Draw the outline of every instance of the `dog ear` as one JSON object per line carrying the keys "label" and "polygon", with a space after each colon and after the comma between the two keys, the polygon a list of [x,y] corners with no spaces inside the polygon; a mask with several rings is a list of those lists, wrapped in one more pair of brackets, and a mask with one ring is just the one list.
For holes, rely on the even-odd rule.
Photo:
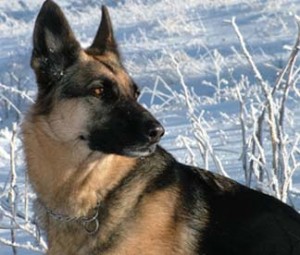
{"label": "dog ear", "polygon": [[113,29],[111,20],[107,7],[103,5],[102,8],[102,15],[101,22],[94,40],[92,44],[89,48],[89,50],[95,51],[101,53],[99,54],[106,52],[106,51],[110,51],[114,53],[119,57],[119,53],[117,44],[114,37]]}
{"label": "dog ear", "polygon": [[32,68],[38,73],[48,76],[48,78],[59,78],[65,69],[74,63],[77,58],[80,51],[80,46],[75,37],[63,13],[57,4],[50,0],[47,0],[43,5],[36,20],[33,37],[33,49],[31,63]]}

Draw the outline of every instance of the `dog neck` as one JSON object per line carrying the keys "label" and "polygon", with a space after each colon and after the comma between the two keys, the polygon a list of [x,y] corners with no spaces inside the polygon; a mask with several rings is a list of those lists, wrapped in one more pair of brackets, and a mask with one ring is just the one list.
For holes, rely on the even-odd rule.
{"label": "dog neck", "polygon": [[97,152],[93,152],[88,149],[86,145],[73,142],[63,143],[56,139],[49,130],[49,126],[43,117],[34,117],[30,116],[30,121],[23,122],[23,134],[25,155],[27,163],[27,168],[29,179],[40,200],[49,208],[55,212],[75,217],[79,217],[85,215],[100,202],[105,198],[109,191],[113,189],[128,173],[132,169],[133,169],[137,159],[115,155],[108,155]]}

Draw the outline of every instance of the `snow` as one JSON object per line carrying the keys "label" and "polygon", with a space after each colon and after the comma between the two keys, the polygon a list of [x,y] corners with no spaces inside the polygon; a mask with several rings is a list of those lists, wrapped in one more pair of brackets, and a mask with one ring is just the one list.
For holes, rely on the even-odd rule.
{"label": "snow", "polygon": [[[57,0],[67,17],[77,37],[85,48],[91,43],[100,21],[101,11],[101,4],[106,4],[109,9],[126,68],[142,89],[140,102],[149,108],[165,127],[166,133],[161,143],[166,148],[180,161],[204,167],[205,163],[199,155],[193,126],[187,105],[181,78],[183,77],[195,112],[208,136],[209,142],[215,154],[220,160],[227,174],[241,183],[245,183],[241,157],[242,151],[239,102],[236,93],[236,85],[242,76],[247,78],[248,86],[246,90],[247,106],[252,102],[257,103],[257,96],[260,92],[254,75],[242,53],[241,46],[230,21],[234,17],[255,63],[267,82],[274,83],[280,70],[286,63],[297,34],[297,28],[294,16],[300,13],[300,6],[297,0],[187,0],[183,1],[165,0],[105,0],[101,1],[95,0],[76,1],[72,0]],[[14,122],[20,123],[23,114],[34,98],[36,91],[35,79],[29,65],[31,53],[31,38],[35,19],[43,1],[33,0],[0,1],[0,173],[0,206],[6,205],[11,167],[10,156],[12,128]],[[287,132],[289,141],[295,140],[300,134],[300,113],[298,96],[299,82],[296,82],[291,98],[287,103]],[[24,167],[21,144],[18,137],[16,144],[17,192],[19,199],[18,204],[20,211],[24,206]],[[296,169],[293,179],[293,187],[289,201],[300,211],[300,170]],[[10,239],[10,231],[1,228],[10,224],[10,220],[2,214],[0,209],[0,238]],[[16,241],[28,247],[36,243],[23,231],[18,230]],[[0,254],[12,254],[12,248],[0,243]],[[205,164],[213,171],[219,171],[211,158]],[[19,254],[37,254],[29,249],[21,249]],[[266,132],[265,139],[267,144],[271,139]],[[300,161],[300,151],[294,159]],[[192,159],[193,152],[196,156],[196,160]],[[271,155],[266,153],[267,159]],[[34,196],[31,192],[29,198]]]}

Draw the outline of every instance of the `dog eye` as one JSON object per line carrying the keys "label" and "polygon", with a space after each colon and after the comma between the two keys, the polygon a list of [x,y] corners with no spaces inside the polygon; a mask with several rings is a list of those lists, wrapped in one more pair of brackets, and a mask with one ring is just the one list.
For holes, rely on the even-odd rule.
{"label": "dog eye", "polygon": [[91,91],[91,95],[95,97],[101,97],[102,96],[104,91],[103,87],[95,87],[97,88],[92,88]]}
{"label": "dog eye", "polygon": [[133,94],[135,99],[139,99],[138,98],[140,95],[140,90],[136,83],[134,81],[132,82],[133,88],[134,94]]}
{"label": "dog eye", "polygon": [[135,91],[134,94],[134,98],[137,99],[138,99],[138,98],[140,95],[140,91]]}

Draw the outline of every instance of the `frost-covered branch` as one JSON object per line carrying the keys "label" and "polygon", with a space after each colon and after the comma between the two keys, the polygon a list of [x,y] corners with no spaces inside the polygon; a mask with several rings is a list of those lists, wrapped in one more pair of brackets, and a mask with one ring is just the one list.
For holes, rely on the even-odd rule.
{"label": "frost-covered branch", "polygon": [[[10,143],[10,174],[11,172],[10,180],[10,184],[8,196],[9,196],[11,211],[13,218],[11,221],[12,224],[14,224],[14,220],[16,215],[16,206],[17,208],[16,199],[17,194],[16,191],[17,187],[16,186],[16,180],[17,178],[15,161],[16,162],[15,156],[16,146],[17,124],[15,123],[14,123],[13,122],[12,129],[12,133]],[[14,229],[12,228],[10,232],[11,232],[11,242],[14,243],[16,242],[16,234]],[[16,255],[17,251],[15,247],[13,246],[12,245],[13,254]]]}
{"label": "frost-covered branch", "polygon": [[40,254],[44,254],[46,250],[42,249],[39,248],[33,245],[32,243],[28,242],[25,244],[14,242],[12,242],[0,237],[0,243],[2,243],[4,245],[12,247],[15,251],[17,247],[18,248],[25,249],[27,250],[42,253]]}
{"label": "frost-covered branch", "polygon": [[[18,125],[13,122],[11,129],[7,129],[1,130],[0,135],[7,140],[9,147],[9,168],[7,182],[1,190],[0,199],[0,229],[7,230],[8,234],[6,238],[1,238],[0,243],[12,247],[12,254],[17,254],[20,247],[28,250],[44,252],[46,251],[47,247],[46,243],[40,235],[38,227],[35,220],[30,217],[28,211],[28,188],[25,182],[25,193],[20,195],[20,180],[19,173],[17,170],[17,151],[19,151],[17,144],[19,140]],[[17,232],[27,236],[32,241],[25,243],[27,244],[18,242],[18,237]],[[24,209],[20,208],[22,199],[24,202]]]}
{"label": "frost-covered branch", "polygon": [[204,168],[209,169],[209,161],[208,157],[210,156],[218,172],[224,176],[228,176],[219,157],[216,154],[210,141],[208,134],[203,126],[201,116],[202,112],[198,117],[194,109],[193,100],[190,90],[185,81],[183,73],[181,71],[180,65],[173,54],[169,54],[170,58],[176,69],[176,73],[180,79],[180,83],[183,89],[184,93],[185,102],[188,110],[189,116],[193,129],[193,134],[197,142],[197,146],[199,146],[201,154],[204,158],[203,157],[204,164]]}
{"label": "frost-covered branch", "polygon": [[[299,18],[295,17],[298,27],[298,33],[297,38],[287,62],[280,72],[274,86],[270,86],[258,69],[254,60],[246,45],[246,43],[233,17],[231,23],[241,45],[242,53],[245,57],[256,79],[262,90],[263,94],[262,99],[257,98],[257,105],[250,103],[251,115],[245,116],[246,110],[246,98],[242,95],[246,90],[242,91],[238,86],[236,91],[238,99],[240,103],[240,120],[242,132],[243,150],[243,169],[248,172],[245,176],[247,185],[249,185],[249,176],[254,172],[258,183],[263,184],[265,177],[274,195],[286,202],[288,198],[288,191],[290,187],[293,174],[300,167],[294,155],[297,150],[299,145],[297,139],[293,146],[290,140],[289,135],[285,130],[286,122],[285,118],[290,89],[293,88],[296,81],[298,79],[299,69],[295,67],[300,45],[300,23]],[[247,133],[245,127],[245,121],[246,117],[252,124],[252,133],[247,146],[245,144]],[[269,129],[270,136],[270,140],[264,141],[264,127]],[[267,156],[272,158],[272,167],[270,172],[270,166],[266,160]],[[249,153],[249,168],[247,165],[246,154]],[[271,152],[269,155],[265,155],[267,152]],[[268,118],[264,117],[268,113]],[[269,150],[269,145],[271,145],[271,150]]]}
{"label": "frost-covered branch", "polygon": [[272,146],[272,162],[273,171],[277,171],[278,167],[278,153],[277,149],[278,138],[276,130],[276,125],[274,103],[270,89],[268,83],[264,80],[253,59],[250,53],[247,48],[246,44],[242,35],[235,21],[235,17],[233,17],[231,22],[235,32],[236,33],[240,43],[242,50],[242,51],[246,58],[251,68],[254,73],[255,77],[260,85],[264,93],[268,110],[268,115],[269,119],[268,121],[271,138]]}

